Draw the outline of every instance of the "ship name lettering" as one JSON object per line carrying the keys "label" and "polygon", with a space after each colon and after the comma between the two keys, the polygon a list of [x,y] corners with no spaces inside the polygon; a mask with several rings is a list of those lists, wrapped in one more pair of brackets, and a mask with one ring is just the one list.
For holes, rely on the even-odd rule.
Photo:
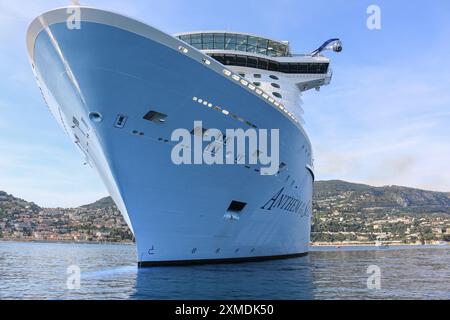
{"label": "ship name lettering", "polygon": [[260,208],[264,210],[271,211],[274,207],[282,210],[299,214],[303,217],[304,216],[308,216],[309,208],[310,205],[300,200],[288,195],[284,194],[283,192],[285,188],[284,187],[279,191],[268,201]]}

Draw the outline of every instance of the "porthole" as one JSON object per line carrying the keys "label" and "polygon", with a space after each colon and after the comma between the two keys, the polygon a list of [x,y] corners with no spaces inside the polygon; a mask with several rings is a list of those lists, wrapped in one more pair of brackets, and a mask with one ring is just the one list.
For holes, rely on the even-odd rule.
{"label": "porthole", "polygon": [[96,112],[93,112],[89,113],[89,118],[91,121],[96,122],[98,123],[102,121],[102,115],[100,113]]}
{"label": "porthole", "polygon": [[239,74],[241,77],[245,77],[245,74],[243,73],[239,73]]}
{"label": "porthole", "polygon": [[281,94],[277,92],[273,92],[273,95],[276,97],[281,99],[282,97],[282,95]]}
{"label": "porthole", "polygon": [[254,85],[258,87],[262,84],[259,82],[253,82]]}
{"label": "porthole", "polygon": [[276,88],[280,88],[280,85],[276,83],[271,83],[272,86]]}
{"label": "porthole", "polygon": [[272,79],[276,80],[280,80],[279,79],[278,77],[274,75],[273,75],[268,76]]}
{"label": "porthole", "polygon": [[261,78],[261,74],[254,74],[254,78]]}

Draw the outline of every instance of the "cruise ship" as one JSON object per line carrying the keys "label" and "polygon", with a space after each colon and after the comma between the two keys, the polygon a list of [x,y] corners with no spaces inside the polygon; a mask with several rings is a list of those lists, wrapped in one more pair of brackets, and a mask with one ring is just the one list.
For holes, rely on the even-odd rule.
{"label": "cruise ship", "polygon": [[[205,263],[225,263],[295,257],[306,254],[309,246],[314,174],[312,146],[303,127],[302,92],[329,84],[332,77],[329,58],[324,56],[324,50],[339,52],[343,49],[339,39],[331,39],[316,50],[306,54],[293,54],[288,42],[240,32],[218,31],[189,32],[171,35],[124,15],[88,7],[70,6],[43,13],[32,22],[27,33],[27,48],[33,71],[48,109],[81,153],[84,162],[96,170],[135,237],[138,266],[171,265]],[[262,174],[262,163],[243,163],[234,159],[235,165],[177,164],[170,158],[177,141],[173,141],[173,132],[180,128],[188,129],[192,136],[207,135],[209,127],[225,132],[229,129],[256,130],[278,130],[279,159],[276,174]],[[194,126],[202,123],[200,130]]]}

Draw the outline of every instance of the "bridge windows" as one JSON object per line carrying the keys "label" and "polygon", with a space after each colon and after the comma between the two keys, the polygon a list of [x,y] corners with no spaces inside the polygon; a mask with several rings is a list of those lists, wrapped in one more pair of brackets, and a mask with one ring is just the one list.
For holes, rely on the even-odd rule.
{"label": "bridge windows", "polygon": [[210,50],[214,49],[221,50],[232,50],[262,54],[263,55],[280,57],[281,56],[290,56],[289,48],[288,44],[250,35],[229,33],[195,33],[193,34],[187,34],[178,36],[179,39],[187,43],[200,50]]}
{"label": "bridge windows", "polygon": [[246,66],[252,68],[257,68],[258,64],[258,59],[254,57],[247,57],[247,62]]}
{"label": "bridge windows", "polygon": [[[268,59],[256,57],[251,57],[242,55],[224,54],[211,53],[207,54],[223,65],[240,66],[285,73],[306,74],[323,74],[327,73],[329,64],[327,63],[281,63]],[[279,80],[278,76],[272,75],[269,77],[275,80]]]}
{"label": "bridge windows", "polygon": [[236,58],[236,65],[239,66],[247,66],[247,57],[245,56],[237,55]]}
{"label": "bridge windows", "polygon": [[264,59],[258,59],[258,68],[260,69],[267,70],[268,68],[268,60]]}

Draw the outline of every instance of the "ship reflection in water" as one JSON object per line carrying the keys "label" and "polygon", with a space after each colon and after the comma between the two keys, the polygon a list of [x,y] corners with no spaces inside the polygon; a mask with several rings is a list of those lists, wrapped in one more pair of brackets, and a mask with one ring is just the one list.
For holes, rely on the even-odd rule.
{"label": "ship reflection in water", "polygon": [[[135,250],[133,245],[33,243],[0,242],[0,299],[232,299],[450,299],[450,247],[446,246],[411,248],[413,247],[379,249],[363,247],[357,249],[341,248],[318,248],[305,257],[264,262],[222,265],[206,265],[183,267],[157,267],[138,269],[135,264]],[[367,289],[368,268],[373,265],[378,266],[381,272],[381,290]],[[68,276],[67,271],[68,266],[78,266],[81,271],[80,287],[72,290],[67,289]]]}
{"label": "ship reflection in water", "polygon": [[[135,291],[132,296],[133,299],[184,299],[188,298],[199,299],[313,299],[313,285],[310,258],[307,256],[295,259],[265,262],[221,265],[208,265],[200,266],[160,268],[146,268],[138,270]],[[164,288],[163,292],[157,288]]]}

